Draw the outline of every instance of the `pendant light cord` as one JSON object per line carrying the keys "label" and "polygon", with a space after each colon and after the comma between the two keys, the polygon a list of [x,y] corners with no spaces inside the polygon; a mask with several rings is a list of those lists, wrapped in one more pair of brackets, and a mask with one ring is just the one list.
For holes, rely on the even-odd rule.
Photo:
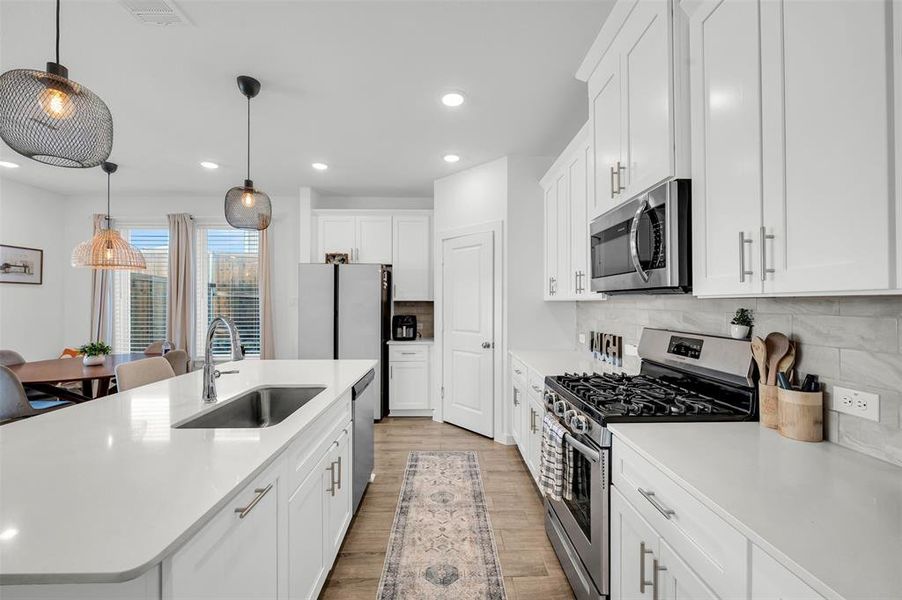
{"label": "pendant light cord", "polygon": [[250,96],[247,99],[247,179],[250,180],[250,147],[251,125]]}
{"label": "pendant light cord", "polygon": [[57,0],[56,5],[56,34],[55,41],[56,59],[56,63],[59,64],[60,58],[60,0]]}
{"label": "pendant light cord", "polygon": [[108,230],[111,226],[110,207],[110,199],[111,177],[111,173],[108,172],[107,175],[108,175],[107,206],[107,210],[106,221]]}

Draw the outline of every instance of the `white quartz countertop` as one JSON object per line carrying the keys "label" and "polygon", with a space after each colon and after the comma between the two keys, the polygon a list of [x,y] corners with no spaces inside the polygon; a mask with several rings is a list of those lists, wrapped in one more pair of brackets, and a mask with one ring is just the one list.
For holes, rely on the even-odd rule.
{"label": "white quartz countertop", "polygon": [[902,593],[902,469],[830,443],[807,443],[790,440],[756,423],[632,423],[608,425],[617,443],[624,443],[653,463],[765,551],[825,597],[869,600],[899,598]]}
{"label": "white quartz countertop", "polygon": [[158,563],[197,530],[279,454],[309,424],[354,385],[376,362],[369,360],[248,360],[218,366],[222,369],[240,369],[238,374],[224,375],[217,380],[218,405],[261,386],[322,386],[326,389],[279,424],[263,429],[173,429],[171,425],[214,406],[202,404],[200,371],[0,427],[0,583],[116,582],[132,579]]}
{"label": "white quartz countertop", "polygon": [[413,340],[390,340],[386,343],[389,345],[434,345],[434,338],[417,338]]}
{"label": "white quartz countertop", "polygon": [[591,354],[586,351],[564,350],[511,350],[510,354],[523,362],[531,369],[544,376],[559,375],[569,372],[596,372],[602,369],[603,363],[592,358]]}

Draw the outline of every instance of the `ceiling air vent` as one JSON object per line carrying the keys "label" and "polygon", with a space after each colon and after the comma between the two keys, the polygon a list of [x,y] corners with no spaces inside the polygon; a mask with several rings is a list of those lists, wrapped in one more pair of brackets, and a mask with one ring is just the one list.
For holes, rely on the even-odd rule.
{"label": "ceiling air vent", "polygon": [[121,4],[125,7],[128,12],[140,22],[144,24],[163,26],[188,24],[189,22],[185,16],[171,1],[159,0],[120,0]]}

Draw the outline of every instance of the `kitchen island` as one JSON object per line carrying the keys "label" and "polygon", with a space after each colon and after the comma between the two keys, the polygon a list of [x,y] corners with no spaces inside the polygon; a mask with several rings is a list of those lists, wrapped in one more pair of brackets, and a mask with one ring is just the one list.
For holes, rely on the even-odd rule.
{"label": "kitchen island", "polygon": [[[0,595],[6,599],[37,597],[122,597],[135,598],[316,596],[328,572],[351,518],[351,387],[376,364],[372,360],[244,361],[219,365],[221,370],[239,370],[217,379],[218,403],[203,404],[199,371],[5,426],[0,430]],[[262,387],[320,387],[324,389],[278,424],[263,428],[174,428],[198,416]]]}

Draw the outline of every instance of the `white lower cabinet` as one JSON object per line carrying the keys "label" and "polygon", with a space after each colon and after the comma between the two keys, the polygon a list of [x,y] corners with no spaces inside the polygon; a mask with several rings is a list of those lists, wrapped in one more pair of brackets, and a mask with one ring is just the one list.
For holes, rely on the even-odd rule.
{"label": "white lower cabinet", "polygon": [[822,600],[823,597],[758,547],[752,546],[752,555],[751,600]]}
{"label": "white lower cabinet", "polygon": [[527,410],[526,406],[527,400],[526,389],[526,385],[523,380],[515,375],[511,376],[511,434],[522,455],[523,454],[525,429],[524,424],[524,415]]}
{"label": "white lower cabinet", "polygon": [[391,345],[389,353],[389,406],[390,414],[394,416],[420,416],[427,415],[431,412],[430,389],[430,369],[429,364],[430,348],[428,344],[407,343]]}
{"label": "white lower cabinet", "polygon": [[544,413],[544,406],[542,400],[536,396],[536,394],[532,392],[528,394],[528,417],[527,424],[528,428],[527,435],[527,451],[526,462],[534,479],[538,481],[540,469],[541,457],[542,427],[542,421]]}
{"label": "white lower cabinet", "polygon": [[665,540],[660,540],[659,553],[660,559],[657,569],[660,585],[658,599],[663,600],[718,600],[718,597],[701,579],[676,553]]}
{"label": "white lower cabinet", "polygon": [[658,534],[639,514],[616,489],[611,488],[611,542],[611,598],[625,600],[653,598],[654,577],[658,577],[659,571],[657,561],[654,557],[658,549]]}
{"label": "white lower cabinet", "polygon": [[278,500],[280,479],[278,468],[271,468],[242,491],[180,549],[163,563],[163,597],[173,599],[276,598],[278,588]]}
{"label": "white lower cabinet", "polygon": [[237,599],[272,600],[286,596],[293,600],[309,600],[317,597],[335,559],[352,517],[352,424],[350,420],[350,397],[349,393],[322,415],[259,476],[237,495],[179,549],[162,563],[162,598],[166,600]]}

